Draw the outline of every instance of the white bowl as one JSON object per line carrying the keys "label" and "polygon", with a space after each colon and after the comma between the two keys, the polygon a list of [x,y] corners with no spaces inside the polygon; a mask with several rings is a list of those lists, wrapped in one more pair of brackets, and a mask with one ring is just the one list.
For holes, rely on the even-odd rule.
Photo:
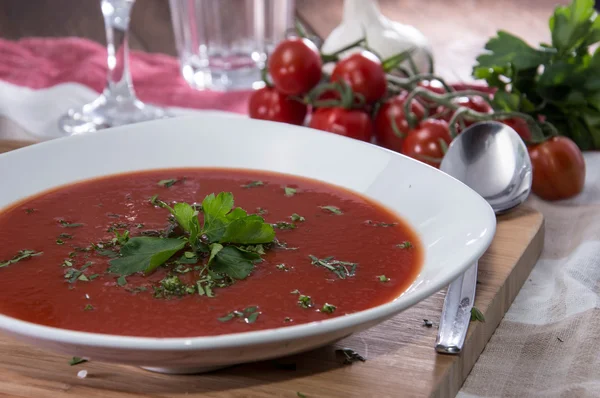
{"label": "white bowl", "polygon": [[424,247],[424,264],[415,282],[394,301],[360,312],[328,320],[275,329],[207,337],[183,338],[141,338],[80,332],[43,326],[0,315],[0,329],[18,339],[39,347],[65,354],[103,361],[135,365],[163,372],[182,373],[196,372],[246,362],[283,356],[322,346],[380,323],[433,294],[447,285],[483,254],[493,239],[496,223],[492,209],[480,196],[463,184],[434,168],[382,148],[336,135],[291,125],[223,116],[204,115],[154,121],[115,128],[84,136],[77,136],[46,142],[0,155],[0,209],[24,198],[57,186],[99,176],[137,170],[182,167],[225,167],[267,170],[308,177],[345,187],[374,199],[401,216],[416,230]]}

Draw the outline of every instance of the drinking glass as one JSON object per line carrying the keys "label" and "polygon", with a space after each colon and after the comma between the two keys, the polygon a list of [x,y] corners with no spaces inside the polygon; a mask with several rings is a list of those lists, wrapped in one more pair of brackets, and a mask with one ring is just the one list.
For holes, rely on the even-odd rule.
{"label": "drinking glass", "polygon": [[261,81],[260,70],[264,65],[268,55],[279,41],[285,37],[287,31],[293,27],[294,13],[294,0],[169,0],[177,48],[183,77],[193,87],[200,90],[208,89],[221,91],[254,87]]}
{"label": "drinking glass", "polygon": [[129,52],[127,36],[130,18],[130,12],[135,0],[101,0],[101,8],[105,24],[107,43],[107,61],[108,67],[107,84],[102,94],[92,102],[75,109],[71,109],[59,119],[59,127],[68,135],[80,134],[94,131],[105,128],[159,118],[168,117],[168,112],[162,108],[144,103],[137,98],[132,84],[128,61]]}

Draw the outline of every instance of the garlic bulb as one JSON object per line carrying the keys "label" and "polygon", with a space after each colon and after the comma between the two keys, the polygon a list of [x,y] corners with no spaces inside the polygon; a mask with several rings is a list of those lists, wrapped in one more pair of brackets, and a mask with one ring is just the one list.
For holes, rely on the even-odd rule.
{"label": "garlic bulb", "polygon": [[[342,23],[331,32],[322,45],[322,52],[326,54],[332,53],[366,36],[368,46],[384,59],[388,58],[410,48],[415,48],[412,57],[420,74],[429,71],[429,57],[431,53],[431,47],[426,37],[418,30],[412,26],[390,20],[381,14],[376,0],[345,0],[344,5]],[[341,57],[357,51],[359,49],[353,49],[343,53]],[[326,71],[331,72],[332,66],[326,64]],[[402,66],[409,68],[409,64],[405,61]]]}

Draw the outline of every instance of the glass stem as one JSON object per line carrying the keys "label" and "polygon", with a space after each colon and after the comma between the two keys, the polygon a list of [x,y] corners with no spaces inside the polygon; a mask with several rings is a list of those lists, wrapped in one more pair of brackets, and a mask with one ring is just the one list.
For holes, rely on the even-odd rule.
{"label": "glass stem", "polygon": [[111,97],[118,101],[131,101],[135,100],[135,92],[133,88],[129,67],[128,31],[131,9],[135,0],[101,0],[101,7],[104,18],[106,32],[107,46],[107,62],[108,66],[107,83],[104,92],[105,97]]}

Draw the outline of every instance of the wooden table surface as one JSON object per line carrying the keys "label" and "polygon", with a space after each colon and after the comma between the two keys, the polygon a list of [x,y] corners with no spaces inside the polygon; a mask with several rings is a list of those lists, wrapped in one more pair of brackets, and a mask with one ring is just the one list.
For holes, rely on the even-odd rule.
{"label": "wooden table surface", "polygon": [[[557,3],[567,4],[568,0],[379,0],[381,10],[389,18],[415,26],[429,38],[432,44],[438,73],[451,80],[468,80],[475,57],[481,50],[487,39],[500,28],[516,34],[533,43],[549,39],[548,18]],[[33,1],[3,0],[0,4],[0,37],[12,40],[30,36],[79,36],[105,43],[105,38],[99,0],[37,0]],[[176,55],[168,3],[168,0],[138,0],[134,7],[131,25],[131,48]],[[298,16],[320,36],[324,37],[340,22],[342,11],[342,0],[296,0]]]}

